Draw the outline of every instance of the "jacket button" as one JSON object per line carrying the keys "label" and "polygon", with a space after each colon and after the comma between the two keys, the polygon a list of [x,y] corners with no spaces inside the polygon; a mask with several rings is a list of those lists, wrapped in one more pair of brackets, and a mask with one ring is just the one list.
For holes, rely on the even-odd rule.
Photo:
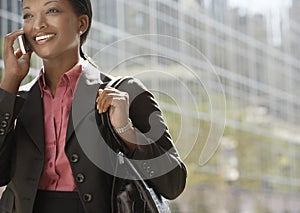
{"label": "jacket button", "polygon": [[3,128],[7,127],[7,123],[8,125],[7,121],[2,121],[1,123],[1,127],[3,127]]}
{"label": "jacket button", "polygon": [[86,202],[91,202],[92,200],[92,195],[88,193],[85,193],[83,196],[83,201]]}
{"label": "jacket button", "polygon": [[83,183],[85,180],[85,176],[81,173],[80,173],[76,175],[76,182],[81,183]]}
{"label": "jacket button", "polygon": [[147,173],[150,173],[151,169],[149,165],[146,169]]}
{"label": "jacket button", "polygon": [[8,112],[4,114],[4,118],[5,120],[9,120],[10,118],[10,112],[9,114]]}
{"label": "jacket button", "polygon": [[5,130],[1,128],[0,131],[0,136],[3,136],[5,134]]}
{"label": "jacket button", "polygon": [[147,167],[147,163],[145,161],[142,165],[142,167],[145,171]]}
{"label": "jacket button", "polygon": [[79,160],[79,156],[76,154],[72,154],[71,157],[71,159],[70,159],[72,163],[77,163]]}
{"label": "jacket button", "polygon": [[154,175],[154,171],[151,171],[149,174],[150,177],[153,177]]}

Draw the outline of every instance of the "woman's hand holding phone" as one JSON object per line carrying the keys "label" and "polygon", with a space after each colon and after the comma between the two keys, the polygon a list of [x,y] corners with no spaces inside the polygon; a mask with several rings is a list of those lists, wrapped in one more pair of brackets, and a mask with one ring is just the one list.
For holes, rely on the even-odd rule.
{"label": "woman's hand holding phone", "polygon": [[5,73],[4,77],[2,79],[0,86],[3,89],[11,93],[16,94],[17,94],[20,85],[23,79],[25,78],[29,71],[30,64],[30,60],[32,51],[27,52],[29,53],[23,54],[21,48],[18,48],[15,52],[14,47],[14,43],[18,38],[18,36],[24,36],[24,32],[23,30],[19,30],[14,32],[13,32],[6,35],[4,41],[4,49],[3,54]]}

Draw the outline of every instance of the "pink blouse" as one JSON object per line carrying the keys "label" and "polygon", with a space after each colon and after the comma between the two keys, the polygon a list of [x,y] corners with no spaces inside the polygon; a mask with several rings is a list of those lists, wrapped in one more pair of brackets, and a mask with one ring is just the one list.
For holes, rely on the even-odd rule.
{"label": "pink blouse", "polygon": [[39,183],[39,189],[57,191],[77,191],[71,168],[71,167],[64,150],[69,116],[75,88],[82,70],[82,65],[79,63],[69,71],[62,75],[57,86],[55,97],[54,98],[46,84],[44,72],[41,70],[39,79],[39,83],[43,99],[44,117],[45,147],[45,158],[43,171]]}

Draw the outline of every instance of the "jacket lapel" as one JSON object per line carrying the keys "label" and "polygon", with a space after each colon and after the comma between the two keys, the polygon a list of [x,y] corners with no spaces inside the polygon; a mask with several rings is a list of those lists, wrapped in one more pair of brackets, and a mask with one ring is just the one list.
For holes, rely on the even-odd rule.
{"label": "jacket lapel", "polygon": [[87,63],[83,65],[83,70],[78,82],[77,87],[75,91],[69,118],[66,138],[67,143],[76,128],[80,123],[84,119],[88,113],[95,111],[96,103],[95,101],[98,93],[97,92],[101,84],[103,83],[100,77],[100,71],[87,62]]}
{"label": "jacket lapel", "polygon": [[41,152],[44,152],[44,126],[43,107],[40,89],[39,88],[38,82],[36,82],[32,87],[30,91],[28,92],[27,97],[19,116],[18,120],[22,123],[28,134]]}
{"label": "jacket lapel", "polygon": [[[74,132],[76,128],[79,124],[86,116],[86,115],[92,111],[95,111],[97,92],[100,86],[103,82],[100,77],[101,75],[100,71],[90,64],[91,63],[86,62],[83,66],[82,74],[80,76],[74,96],[70,113],[67,130],[66,139],[67,143]],[[43,106],[40,89],[37,80],[26,96],[27,97],[19,117],[19,121],[21,122],[33,141],[41,152],[44,152],[44,127]]]}

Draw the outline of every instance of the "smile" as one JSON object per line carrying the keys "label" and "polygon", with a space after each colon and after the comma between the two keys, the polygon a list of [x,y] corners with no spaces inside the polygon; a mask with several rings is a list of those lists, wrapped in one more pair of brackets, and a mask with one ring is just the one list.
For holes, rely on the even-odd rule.
{"label": "smile", "polygon": [[35,41],[40,41],[48,39],[55,36],[55,34],[50,34],[46,35],[38,36],[35,38]]}

